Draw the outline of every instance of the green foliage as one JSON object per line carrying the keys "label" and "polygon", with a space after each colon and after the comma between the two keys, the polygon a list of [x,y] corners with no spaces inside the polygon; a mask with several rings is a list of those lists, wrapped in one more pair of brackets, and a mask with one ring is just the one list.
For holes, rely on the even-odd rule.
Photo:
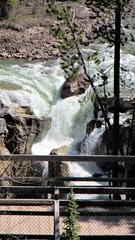
{"label": "green foliage", "polygon": [[9,0],[9,4],[12,8],[13,7],[21,1],[19,0]]}
{"label": "green foliage", "polygon": [[101,62],[98,55],[99,54],[96,50],[96,52],[88,54],[86,59],[88,63],[89,60],[90,61],[94,61],[96,65],[99,65]]}
{"label": "green foliage", "polygon": [[78,224],[77,219],[77,217],[79,214],[77,210],[78,205],[77,205],[75,201],[73,189],[72,191],[72,188],[69,194],[68,200],[68,204],[66,210],[67,216],[65,220],[64,221],[64,232],[61,236],[62,238],[62,240],[79,240],[78,234],[80,227]]}
{"label": "green foliage", "polygon": [[58,20],[57,26],[53,27],[52,26],[51,32],[55,37],[59,39],[59,44],[58,46],[61,53],[61,66],[65,73],[65,77],[67,78],[74,77],[82,67],[82,62],[78,53],[77,45],[78,45],[82,37],[82,33],[81,31],[76,24],[75,13],[68,5],[64,6],[61,8],[52,3],[52,0],[50,0],[48,4],[47,13],[51,14],[55,14]]}

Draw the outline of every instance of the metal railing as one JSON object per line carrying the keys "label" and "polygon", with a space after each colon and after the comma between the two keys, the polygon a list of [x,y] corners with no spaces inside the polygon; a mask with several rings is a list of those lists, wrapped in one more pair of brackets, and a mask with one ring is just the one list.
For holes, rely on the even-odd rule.
{"label": "metal railing", "polygon": [[[0,237],[11,239],[17,238],[18,239],[52,239],[59,240],[62,230],[63,220],[66,215],[65,208],[68,201],[68,195],[72,187],[74,192],[76,201],[78,205],[79,216],[78,221],[81,225],[81,229],[79,233],[80,239],[112,239],[129,239],[135,237],[134,219],[135,213],[134,209],[135,203],[135,179],[134,174],[135,156],[130,156],[126,157],[122,156],[52,156],[15,155],[7,156],[9,155],[1,156],[0,157],[0,183],[1,181],[0,192],[1,196],[0,201]],[[117,164],[117,174],[113,178],[113,163]]]}

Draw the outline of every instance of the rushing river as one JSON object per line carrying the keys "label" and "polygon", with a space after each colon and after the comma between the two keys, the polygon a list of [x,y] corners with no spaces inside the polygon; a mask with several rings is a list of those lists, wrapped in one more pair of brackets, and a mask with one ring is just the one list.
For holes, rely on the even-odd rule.
{"label": "rushing river", "polygon": [[[51,127],[47,133],[40,142],[34,144],[32,148],[32,154],[40,155],[48,155],[53,148],[58,148],[64,145],[68,146],[68,155],[76,155],[80,154],[77,150],[77,144],[82,140],[83,140],[86,134],[86,125],[93,117],[93,106],[91,101],[92,91],[89,87],[84,94],[63,99],[60,98],[60,91],[65,80],[63,76],[63,72],[60,67],[59,60],[48,62],[31,62],[0,60],[0,97],[3,104],[9,106],[12,102],[16,102],[21,105],[30,106],[38,117],[51,117],[52,120]],[[86,49],[84,53],[93,52],[99,50],[99,58],[101,62],[98,66],[92,61],[87,64],[88,71],[91,76],[95,75],[96,83],[95,81],[95,86],[99,84],[101,80],[99,72],[104,68],[104,72],[108,77],[108,83],[105,90],[111,94],[113,93],[113,55],[114,49],[113,47],[109,48],[107,44],[96,46],[91,44],[91,49]],[[122,68],[121,75],[121,83],[122,81],[121,93],[128,95],[134,95],[135,85],[135,58],[134,53],[126,50],[127,51],[121,51],[121,64]],[[94,154],[94,149],[98,141],[104,130],[102,127],[102,129],[96,130],[91,135],[86,138],[85,149],[82,149],[81,154]],[[101,169],[97,165],[86,167],[78,163],[73,163],[71,169],[71,175],[75,176],[75,172],[72,170],[78,168],[77,174],[81,174],[81,176],[91,176],[96,172],[103,174]],[[92,184],[97,185],[97,182]]]}
{"label": "rushing river", "polygon": [[[49,154],[52,149],[67,145],[69,150],[69,154],[78,154],[76,149],[77,143],[84,139],[86,130],[86,125],[93,117],[93,106],[91,101],[92,89],[87,89],[85,93],[79,96],[75,96],[64,99],[60,99],[60,91],[65,80],[63,76],[63,72],[60,67],[59,60],[52,62],[33,62],[13,61],[9,61],[0,61],[0,95],[1,101],[3,101],[5,105],[9,105],[13,102],[17,102],[21,105],[29,105],[38,117],[51,117],[52,121],[51,127],[46,136],[44,136],[39,143],[34,144],[32,151],[33,154]],[[106,92],[113,93],[113,55],[114,49],[113,47],[109,48],[107,44],[96,46],[93,44],[90,49],[85,50],[85,52],[90,52],[99,51],[99,58],[101,62],[98,66],[92,61],[87,64],[88,71],[91,76],[95,75],[95,86],[102,82],[99,73],[103,68],[108,77],[108,83],[106,86]],[[125,51],[121,51],[121,65],[122,69],[121,74],[121,80],[122,84],[121,91],[127,95],[134,95],[135,85],[135,56]],[[94,140],[94,135],[92,142],[96,144],[96,140]],[[100,92],[104,91],[101,87]],[[92,152],[94,147],[92,146]]]}

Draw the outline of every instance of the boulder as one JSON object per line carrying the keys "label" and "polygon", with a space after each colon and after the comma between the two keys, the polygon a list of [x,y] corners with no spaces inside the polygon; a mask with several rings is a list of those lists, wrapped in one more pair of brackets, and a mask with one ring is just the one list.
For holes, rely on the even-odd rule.
{"label": "boulder", "polygon": [[[60,161],[58,162],[50,162],[49,165],[49,177],[68,177],[69,175],[69,169],[68,162],[64,161]],[[68,147],[66,146],[61,146],[61,147],[57,149],[53,149],[50,154],[51,155],[67,155],[68,151]],[[55,186],[68,186],[69,184],[69,182],[61,180],[57,180],[54,182],[50,182],[49,185],[53,186],[57,185]],[[60,197],[62,198],[66,198],[68,197],[64,194],[60,194]],[[66,156],[65,157],[66,159]]]}
{"label": "boulder", "polygon": [[17,104],[12,104],[12,105],[5,114],[4,117],[6,122],[6,126],[8,130],[8,133],[5,138],[5,144],[10,153],[19,154],[29,154],[31,150],[31,148],[41,130],[40,127],[40,119],[37,118],[28,106],[20,106]]}
{"label": "boulder", "polygon": [[[135,104],[135,101],[134,97],[122,96],[119,100],[119,112],[122,113],[126,113],[128,111],[133,109]],[[100,101],[103,107],[105,108],[106,112],[114,113],[115,104],[114,97],[102,97],[101,99],[100,97]],[[97,98],[98,97],[93,96],[91,100],[92,100],[94,108],[94,115],[95,119],[97,119],[99,115],[99,111],[100,113],[101,111]]]}
{"label": "boulder", "polygon": [[[9,106],[5,106],[1,101],[0,106],[0,154],[5,155],[9,155],[9,159],[11,154],[30,154],[32,146],[38,138],[38,142],[42,136],[42,129],[45,128],[45,131],[49,130],[50,124],[50,119],[39,119],[34,113],[29,106],[21,106],[16,103],[13,103]],[[11,176],[12,177],[23,177],[42,176],[43,167],[40,161],[35,163],[31,161],[25,162],[27,161],[21,162],[23,161],[11,162],[9,165],[9,161],[2,161],[0,164],[0,173],[1,177]],[[30,193],[26,192],[20,194],[20,192],[16,192],[15,197],[37,197]],[[15,196],[8,191],[9,192],[0,192],[0,197],[6,198]],[[1,184],[5,185],[23,184],[23,182],[18,183],[10,181],[2,181]],[[27,184],[32,185],[32,183],[30,182]]]}
{"label": "boulder", "polygon": [[83,94],[85,91],[90,85],[90,83],[85,80],[85,76],[83,74],[81,75],[77,75],[73,77],[71,77],[65,81],[65,83],[63,85],[60,96],[62,97],[60,98],[65,98],[76,95]]}
{"label": "boulder", "polygon": [[60,148],[53,149],[50,153],[50,155],[67,155],[68,153],[68,147],[64,145],[65,146],[61,146]]}

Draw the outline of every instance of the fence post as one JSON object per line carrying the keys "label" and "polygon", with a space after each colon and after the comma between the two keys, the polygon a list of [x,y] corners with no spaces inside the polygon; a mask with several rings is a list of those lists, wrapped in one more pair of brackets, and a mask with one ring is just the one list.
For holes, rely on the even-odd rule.
{"label": "fence post", "polygon": [[55,188],[54,191],[54,230],[55,240],[60,240],[60,218],[59,203],[59,188]]}

